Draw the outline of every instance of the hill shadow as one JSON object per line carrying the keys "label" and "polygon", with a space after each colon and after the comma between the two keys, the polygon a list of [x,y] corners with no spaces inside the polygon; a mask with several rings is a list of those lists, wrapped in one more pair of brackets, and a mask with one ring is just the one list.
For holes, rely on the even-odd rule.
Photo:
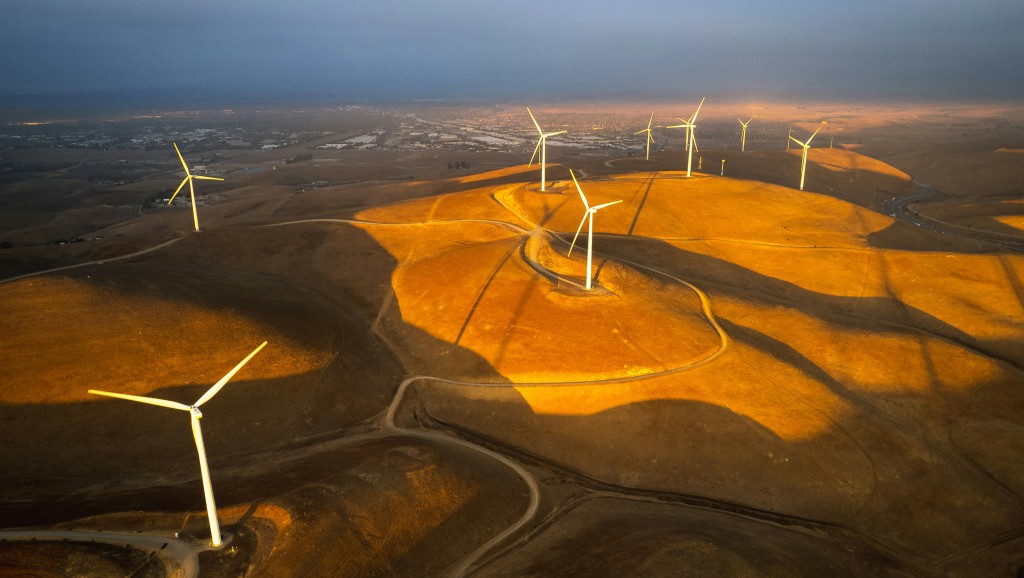
{"label": "hill shadow", "polygon": [[[318,441],[340,438],[390,401],[401,369],[371,331],[374,316],[384,305],[397,262],[376,240],[356,227],[340,224],[210,232],[181,242],[168,251],[115,266],[74,270],[76,278],[91,283],[114,278],[120,291],[145,293],[156,288],[162,298],[209,308],[231,307],[302,343],[323,348],[324,339],[309,329],[317,322],[352,332],[330,349],[349,350],[349,358],[337,357],[323,371],[282,378],[233,383],[204,408],[215,484],[221,467],[244,469],[270,446],[282,464]],[[786,471],[774,457],[820,452],[819,440],[786,441],[759,423],[724,406],[694,401],[666,400],[627,404],[592,416],[538,415],[516,390],[474,388],[470,396],[451,395],[465,387],[423,388],[421,422],[431,426],[432,420],[547,469],[566,472],[585,486],[753,517],[765,523],[766,534],[777,524],[857,516],[833,488],[848,489],[805,463]],[[38,469],[32,471],[5,452],[6,487],[22,492],[30,499],[0,503],[5,520],[65,520],[115,509],[152,509],[147,496],[172,509],[199,510],[191,441],[183,415],[118,400],[85,403],[0,406],[0,419],[5,431],[21,430],[20,455],[38,454]],[[642,260],[708,287],[770,307],[780,305],[843,325],[865,318],[871,325],[899,324],[972,347],[975,337],[891,297],[855,298],[820,294],[714,257],[688,252],[663,242],[608,237],[604,252],[634,261]],[[857,409],[856,417],[898,432],[873,438],[872,451],[901,458],[911,453],[892,439],[905,439],[889,417],[785,342],[733,320],[721,319],[732,336],[820,381]],[[241,473],[216,487],[225,506],[303,489],[318,475],[333,475],[341,468],[389,448],[392,441],[371,442],[352,451],[340,450],[331,458],[248,478]],[[869,513],[877,520],[855,529],[872,531],[889,522],[898,530],[909,525],[928,536],[930,517],[922,508],[894,508],[906,488],[898,486],[882,498],[884,508]],[[466,364],[492,372],[481,378],[505,381],[485,360],[456,344],[444,342],[404,322],[399,306],[389,319],[414,339],[434,343],[427,350],[451,350]],[[937,464],[915,459],[900,471],[908,485],[930,476],[946,481],[936,468],[958,461]],[[155,390],[154,396],[191,399],[209,384],[174,384]],[[646,457],[685,455],[688,471],[663,471]],[[115,477],[153,481],[153,489],[114,490],[109,467],[117,468]],[[673,475],[699,481],[686,496],[672,486]],[[941,392],[947,398],[970,406],[973,392]],[[353,388],[365,399],[357,413],[347,410]],[[299,391],[307,404],[282,418]],[[85,486],[77,496],[60,496],[65,489]],[[39,434],[42,424],[52,424],[53,437]],[[926,400],[937,392],[922,392],[907,397]],[[919,432],[912,439],[926,446],[931,440]],[[286,443],[276,438],[283,430],[294,432]],[[229,457],[214,457],[221,442]],[[489,517],[484,504],[471,514]],[[787,494],[774,499],[763,488]],[[979,534],[966,520],[963,532]],[[349,276],[340,269],[359,270],[362,275]],[[258,430],[269,422],[276,430]],[[638,256],[637,241],[646,244]]]}
{"label": "hill shadow", "polygon": [[[321,367],[290,375],[286,366],[271,369],[284,377],[232,382],[204,407],[204,428],[215,480],[218,468],[244,462],[252,455],[276,448],[280,455],[363,428],[391,402],[405,369],[370,328],[396,265],[394,258],[363,230],[345,224],[312,224],[295,227],[216,231],[190,237],[170,249],[115,264],[77,268],[59,274],[96,287],[115,297],[133,295],[166,302],[169,310],[180,311],[179,304],[243,316],[270,329],[268,352],[281,337],[322,354],[328,361]],[[87,510],[47,506],[67,492],[79,498],[94,498],[130,479],[151,480],[154,486],[178,486],[174,476],[194,479],[195,450],[184,413],[98,397],[94,401],[75,403],[37,403],[0,406],[0,423],[9,434],[0,476],[8,494],[22,497],[0,503],[8,523],[42,523],[71,517]],[[191,403],[212,384],[210,383],[157,384],[143,395]],[[76,339],[90,340],[87,328],[69,326],[65,339],[33,354],[76,359]],[[136,379],[154,359],[123,359],[127,379]],[[475,354],[450,343],[443,346],[468,359],[482,372],[491,366]],[[341,262],[366,274],[339,277],[329,264]],[[123,327],[123,332],[147,332],[146,319],[138,315],[136,327]],[[419,340],[435,339],[413,326],[402,329]],[[123,357],[117,343],[110,343],[102,355]],[[190,501],[197,493],[190,481],[181,489]],[[208,344],[218,350],[241,347],[227,342]],[[179,321],[159,320],[162,332]],[[162,355],[175,355],[172,341]],[[117,489],[118,500],[134,503]],[[89,359],[83,359],[79,367],[88,372]],[[203,374],[217,373],[218,369],[202,367]],[[116,382],[101,389],[119,391]],[[402,323],[400,309],[391,322]],[[503,379],[490,369],[492,382]],[[75,387],[73,373],[65,387]],[[239,358],[247,352],[248,345],[239,349]],[[174,339],[190,339],[185,331]],[[248,367],[260,365],[259,355]],[[282,471],[282,479],[295,480]],[[11,386],[32,387],[30,382]],[[184,329],[190,320],[180,319]],[[15,340],[32,337],[12,335]]]}
{"label": "hill shadow", "polygon": [[[912,329],[936,335],[967,349],[976,350],[1021,370],[1021,360],[1009,356],[1005,350],[992,348],[994,342],[976,337],[928,313],[892,297],[854,297],[830,295],[806,289],[787,281],[765,275],[713,256],[686,251],[664,242],[650,239],[631,241],[626,237],[606,236],[602,249],[606,255],[653,266],[670,272],[707,288],[716,288],[769,307],[782,304],[809,316],[827,314],[838,322],[856,327],[855,319],[864,319],[875,325],[887,325]],[[878,263],[883,285],[887,285],[889,276],[884,261],[879,259]],[[642,256],[636,252],[636,242],[644,242]]]}

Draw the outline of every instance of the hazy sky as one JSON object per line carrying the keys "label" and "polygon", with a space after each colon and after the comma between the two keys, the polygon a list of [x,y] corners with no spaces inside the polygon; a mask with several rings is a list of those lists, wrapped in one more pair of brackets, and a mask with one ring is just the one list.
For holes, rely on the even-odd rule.
{"label": "hazy sky", "polygon": [[704,94],[756,99],[803,94],[811,98],[886,98],[891,99],[1022,98],[1024,87],[1024,0],[714,0],[696,3],[679,0],[535,0],[496,2],[481,0],[3,0],[0,11],[0,95],[116,90],[188,89],[214,94],[303,94],[403,98],[630,97],[671,98]]}

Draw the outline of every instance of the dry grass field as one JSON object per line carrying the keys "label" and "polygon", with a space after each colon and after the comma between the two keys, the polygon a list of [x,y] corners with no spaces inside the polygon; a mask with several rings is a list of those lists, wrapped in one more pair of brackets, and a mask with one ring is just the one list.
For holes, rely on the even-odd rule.
{"label": "dry grass field", "polygon": [[[662,151],[651,158],[580,157],[578,164],[549,166],[550,187],[540,192],[535,168],[482,157],[474,174],[450,177],[427,156],[406,160],[422,178],[401,180],[394,153],[324,153],[335,162],[296,164],[201,186],[215,198],[199,207],[202,232],[193,233],[189,208],[100,208],[110,191],[85,189],[50,176],[3,191],[2,226],[20,245],[0,252],[0,421],[4,435],[0,474],[0,519],[5,529],[95,529],[175,536],[199,547],[210,540],[193,443],[183,413],[87,394],[90,388],[192,402],[262,340],[270,342],[203,410],[203,430],[227,544],[198,554],[202,576],[754,576],[1014,576],[1024,567],[1024,271],[1020,152],[984,149],[998,140],[987,134],[944,153],[941,141],[914,149],[885,125],[845,125],[872,136],[863,145],[810,151],[806,191],[798,191],[798,151],[704,151],[708,158],[726,158],[726,174],[680,171],[678,150]],[[148,563],[93,544],[0,542],[0,575],[125,574]],[[585,290],[586,226],[571,256],[566,253],[584,209],[567,170],[572,167],[592,204],[623,200],[594,216],[594,290]],[[113,188],[138,202],[177,183],[166,175]],[[917,180],[937,189],[897,218],[885,212],[889,199],[917,195]],[[87,234],[87,241],[45,246],[46,239]],[[973,189],[955,174],[984,174]],[[928,219],[934,228],[915,225],[908,213]],[[1020,130],[1004,140],[1020,148]]]}

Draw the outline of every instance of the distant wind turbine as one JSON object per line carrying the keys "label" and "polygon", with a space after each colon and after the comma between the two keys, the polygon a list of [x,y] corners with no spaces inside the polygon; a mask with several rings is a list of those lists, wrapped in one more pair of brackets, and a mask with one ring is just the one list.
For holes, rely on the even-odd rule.
{"label": "distant wind turbine", "polygon": [[536,146],[528,166],[532,166],[533,160],[537,155],[538,149],[540,150],[541,178],[541,182],[540,191],[546,191],[546,138],[567,132],[566,130],[556,132],[544,133],[528,106],[527,110],[536,127],[539,134],[539,139]]}
{"label": "distant wind turbine", "polygon": [[790,150],[790,143],[789,139],[792,138],[792,126],[789,127],[788,137],[786,143],[787,144],[786,151]]}
{"label": "distant wind turbine", "polygon": [[669,126],[665,128],[685,128],[687,135],[687,149],[688,153],[687,176],[691,177],[692,159],[692,155],[696,146],[694,131],[695,127],[695,121],[705,99],[703,97],[697,109],[689,119],[685,120],[681,118],[679,119],[684,124]]}
{"label": "distant wind turbine", "polygon": [[811,141],[821,128],[820,125],[804,143],[790,135],[790,139],[799,144],[803,147],[802,155],[801,168],[800,188],[801,192],[804,188],[805,173],[807,157]]}
{"label": "distant wind turbine", "polygon": [[742,125],[741,138],[741,152],[745,152],[745,141],[748,124],[754,119],[751,118],[745,123],[737,117],[738,122]]}
{"label": "distant wind turbine", "polygon": [[643,130],[636,132],[635,134],[647,133],[646,146],[646,160],[649,160],[650,145],[653,140],[652,132],[651,131],[651,127],[653,120],[653,111],[647,127],[647,128]]}
{"label": "distant wind turbine", "polygon": [[225,179],[221,178],[197,175],[192,175],[179,150],[176,143],[172,143],[185,170],[186,176],[169,200],[168,205],[172,204],[171,203],[186,183],[187,182],[190,188],[190,192],[195,231],[199,231],[198,221],[193,182],[194,179],[222,181]]}
{"label": "distant wind turbine", "polygon": [[233,376],[268,343],[264,342],[251,353],[208,390],[193,405],[187,405],[180,403],[161,399],[95,390],[88,390],[88,393],[144,403],[189,412],[193,434],[198,454],[211,533],[211,542],[214,547],[220,546],[222,542],[219,523],[214,499],[200,423],[202,414],[198,407],[216,395]]}
{"label": "distant wind turbine", "polygon": [[588,231],[587,266],[586,269],[586,284],[585,288],[589,291],[592,287],[592,252],[593,230],[593,215],[600,209],[622,202],[622,200],[618,200],[591,207],[571,169],[570,174],[582,200],[586,211],[579,225],[570,247],[568,254],[570,256],[583,225],[589,218]]}

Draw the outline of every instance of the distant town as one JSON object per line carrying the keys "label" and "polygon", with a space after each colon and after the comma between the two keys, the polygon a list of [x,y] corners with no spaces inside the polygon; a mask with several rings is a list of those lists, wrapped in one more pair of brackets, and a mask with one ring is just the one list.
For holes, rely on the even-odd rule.
{"label": "distant town", "polygon": [[[7,122],[0,126],[0,147],[36,147],[114,150],[148,150],[169,148],[174,141],[194,154],[206,151],[241,150],[271,150],[302,145],[311,150],[391,150],[395,151],[442,150],[505,152],[522,151],[529,155],[537,138],[524,106],[460,108],[444,107],[417,109],[351,105],[290,111],[272,110],[217,110],[149,112],[145,114]],[[536,112],[546,130],[567,130],[550,141],[551,147],[569,147],[584,151],[616,151],[623,156],[643,152],[645,138],[636,132],[644,128],[648,120],[637,114],[582,112],[547,113],[540,107]],[[739,133],[738,124],[713,120],[700,125],[700,143],[714,146],[733,142]],[[655,148],[671,143],[682,148],[683,132],[657,126],[660,116],[655,116]],[[751,145],[759,139],[785,145],[785,129],[776,121],[781,135],[763,136],[765,123],[751,127]],[[665,122],[675,122],[675,118],[660,118]]]}

